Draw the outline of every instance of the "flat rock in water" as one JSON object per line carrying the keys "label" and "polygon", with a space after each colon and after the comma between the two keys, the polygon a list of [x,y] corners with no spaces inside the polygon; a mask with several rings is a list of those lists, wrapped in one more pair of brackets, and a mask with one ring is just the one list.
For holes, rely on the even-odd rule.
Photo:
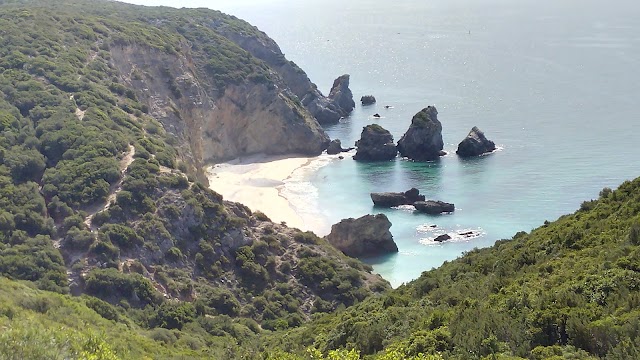
{"label": "flat rock in water", "polygon": [[429,214],[435,215],[443,213],[449,213],[454,212],[455,208],[454,204],[440,201],[429,200],[425,201],[417,201],[413,204],[416,210]]}

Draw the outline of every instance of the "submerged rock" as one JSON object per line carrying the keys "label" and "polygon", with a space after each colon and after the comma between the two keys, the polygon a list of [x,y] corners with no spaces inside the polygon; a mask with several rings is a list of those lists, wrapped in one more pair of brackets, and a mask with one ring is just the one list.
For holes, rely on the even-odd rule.
{"label": "submerged rock", "polygon": [[338,223],[333,225],[330,234],[326,236],[328,242],[348,256],[357,257],[372,256],[398,252],[398,249],[389,230],[392,224],[384,214],[366,215],[357,219],[350,218],[344,219]]}
{"label": "submerged rock", "polygon": [[364,105],[370,105],[376,103],[376,98],[372,95],[364,95],[366,96],[362,96],[360,100],[363,106]]}
{"label": "submerged rock", "polygon": [[477,156],[494,151],[496,149],[495,144],[493,141],[487,139],[482,131],[478,127],[474,126],[471,130],[467,136],[458,146],[456,153],[461,157],[472,157]]}
{"label": "submerged rock", "polygon": [[418,211],[434,215],[443,213],[447,213],[454,212],[455,208],[454,204],[440,201],[429,200],[425,201],[417,201],[413,203],[414,206]]}
{"label": "submerged rock", "polygon": [[410,159],[420,161],[424,161],[435,160],[446,153],[443,151],[442,126],[437,117],[438,112],[434,106],[429,106],[420,111],[413,117],[411,125],[407,131],[398,142],[397,148],[401,155]]}
{"label": "submerged rock", "polygon": [[394,145],[393,138],[389,131],[376,124],[372,124],[364,127],[361,135],[361,139],[356,142],[357,152],[353,158],[354,160],[375,161],[387,161],[395,158],[397,154],[396,146]]}
{"label": "submerged rock", "polygon": [[393,207],[403,205],[411,205],[417,201],[425,201],[425,196],[419,194],[419,189],[413,188],[405,192],[393,192],[371,193],[370,196],[375,206],[386,207]]}
{"label": "submerged rock", "polygon": [[345,74],[335,79],[332,87],[328,96],[328,98],[334,102],[342,111],[342,116],[345,116],[352,112],[355,107],[355,103],[353,99],[353,95],[349,87],[350,75]]}

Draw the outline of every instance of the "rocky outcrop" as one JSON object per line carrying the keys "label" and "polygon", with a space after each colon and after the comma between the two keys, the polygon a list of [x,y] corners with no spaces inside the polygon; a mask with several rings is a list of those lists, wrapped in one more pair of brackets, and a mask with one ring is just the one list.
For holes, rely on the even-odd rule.
{"label": "rocky outcrop", "polygon": [[364,95],[366,96],[362,96],[360,100],[363,106],[364,105],[370,105],[376,103],[376,98],[372,95]]}
{"label": "rocky outcrop", "polygon": [[275,83],[280,88],[289,89],[320,124],[334,124],[349,113],[344,111],[343,107],[321,93],[315,84],[311,82],[306,73],[292,61],[288,61],[277,44],[265,34],[261,32],[262,36],[236,31],[234,26],[227,26],[223,23],[214,23],[208,24],[219,33],[235,43],[252,55],[268,64],[271,69],[280,76]]}
{"label": "rocky outcrop", "polygon": [[419,194],[419,189],[413,188],[405,192],[393,192],[371,193],[370,196],[375,206],[384,207],[393,207],[403,205],[411,205],[417,201],[425,201],[425,196]]}
{"label": "rocky outcrop", "polygon": [[451,239],[451,236],[447,234],[443,234],[434,238],[434,241],[439,242],[443,242]]}
{"label": "rocky outcrop", "polygon": [[364,126],[360,140],[356,141],[357,152],[353,158],[354,160],[373,161],[387,161],[395,158],[397,154],[396,146],[394,145],[393,138],[389,131],[376,124]]}
{"label": "rocky outcrop", "polygon": [[422,212],[433,215],[444,213],[449,213],[454,212],[455,208],[454,204],[440,201],[428,200],[426,201],[418,201],[413,203],[413,204],[417,211]]}
{"label": "rocky outcrop", "polygon": [[326,238],[328,242],[348,256],[357,257],[362,257],[379,255],[398,252],[398,249],[389,230],[392,224],[384,214],[366,215],[357,219],[350,218],[343,220],[332,226],[331,232]]}
{"label": "rocky outcrop", "polygon": [[315,119],[295,98],[291,91],[277,87],[273,83],[247,81],[227,86],[215,94],[210,94],[207,89],[214,87],[214,80],[202,74],[189,59],[189,48],[183,48],[179,54],[170,54],[151,48],[139,45],[110,46],[113,65],[123,74],[143,73],[143,76],[127,76],[123,81],[136,91],[136,97],[142,102],[148,104],[150,115],[161,122],[165,130],[175,136],[183,147],[181,153],[188,157],[198,170],[203,168],[205,163],[221,161],[257,153],[272,154],[296,154],[317,155],[329,146],[329,138]]}
{"label": "rocky outcrop", "polygon": [[329,94],[328,97],[331,100],[339,107],[342,112],[342,116],[346,116],[352,112],[355,107],[355,103],[353,99],[353,95],[349,87],[350,75],[344,74],[334,80],[334,82]]}
{"label": "rocky outcrop", "polygon": [[458,148],[456,152],[460,157],[472,157],[477,156],[494,151],[496,149],[495,144],[493,141],[487,139],[482,131],[478,127],[474,126],[471,130],[467,136],[463,141],[459,143]]}
{"label": "rocky outcrop", "polygon": [[442,126],[437,117],[438,112],[435,107],[430,106],[423,109],[413,117],[410,127],[398,142],[397,148],[401,155],[410,159],[418,161],[426,161],[435,160],[446,153],[443,151]]}
{"label": "rocky outcrop", "polygon": [[327,150],[327,154],[332,155],[338,154],[342,152],[346,152],[354,149],[352,148],[342,148],[340,139],[335,139],[330,142],[328,147]]}

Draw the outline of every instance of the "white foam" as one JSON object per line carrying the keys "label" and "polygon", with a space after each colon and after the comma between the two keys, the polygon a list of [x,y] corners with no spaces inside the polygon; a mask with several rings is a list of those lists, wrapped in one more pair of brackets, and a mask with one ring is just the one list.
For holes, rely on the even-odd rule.
{"label": "white foam", "polygon": [[[420,239],[419,241],[421,244],[430,246],[443,245],[448,243],[467,242],[471,240],[482,236],[487,233],[481,228],[479,227],[475,229],[467,228],[461,228],[453,230],[451,229],[441,229],[437,228],[430,232],[430,236]],[[435,241],[435,238],[445,234],[449,235],[451,239],[441,242]],[[420,231],[419,229],[426,225],[422,225],[418,227],[418,231]]]}
{"label": "white foam", "polygon": [[393,209],[410,212],[413,212],[417,209],[412,205],[399,205],[391,208]]}
{"label": "white foam", "polygon": [[352,157],[355,151],[352,151],[334,155],[323,154],[309,161],[309,163],[297,169],[284,181],[282,186],[278,187],[280,195],[287,199],[298,215],[303,218],[306,222],[318,224],[313,230],[320,235],[324,235],[328,234],[331,225],[326,217],[322,213],[318,202],[319,198],[318,189],[314,186],[310,180],[311,176],[320,169],[335,161],[340,161],[339,157],[342,156],[345,158]]}

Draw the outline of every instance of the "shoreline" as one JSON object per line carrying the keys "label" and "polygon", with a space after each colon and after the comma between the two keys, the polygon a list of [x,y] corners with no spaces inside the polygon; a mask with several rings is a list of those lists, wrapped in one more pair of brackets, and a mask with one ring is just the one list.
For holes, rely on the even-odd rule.
{"label": "shoreline", "polygon": [[[328,221],[314,205],[312,199],[311,183],[307,181],[310,173],[329,163],[334,158],[325,154],[315,157],[292,155],[278,155],[274,156],[258,154],[239,158],[223,163],[213,165],[205,168],[210,188],[222,195],[225,200],[242,203],[247,206],[253,211],[259,211],[263,213],[276,223],[286,222],[287,226],[297,228],[304,231],[312,231],[321,237],[329,233],[330,225]],[[304,206],[310,201],[312,206]]]}

